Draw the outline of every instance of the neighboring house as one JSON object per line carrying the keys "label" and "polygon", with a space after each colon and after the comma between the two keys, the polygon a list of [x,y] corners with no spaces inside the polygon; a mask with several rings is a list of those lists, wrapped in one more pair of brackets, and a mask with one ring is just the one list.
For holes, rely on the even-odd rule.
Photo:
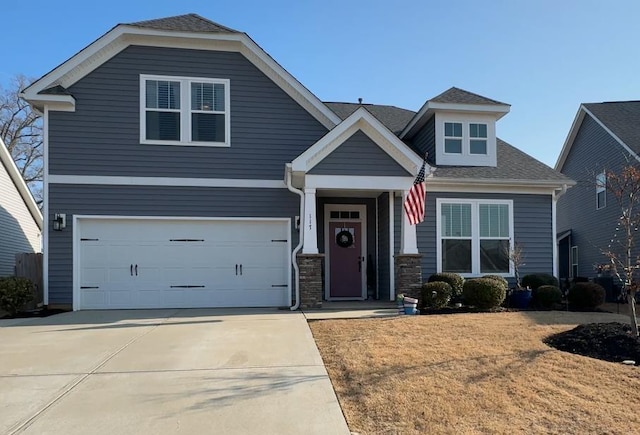
{"label": "neighboring house", "polygon": [[601,251],[616,243],[616,227],[622,211],[610,193],[606,191],[606,172],[616,173],[629,164],[637,165],[640,160],[640,101],[624,101],[583,104],[579,108],[555,167],[558,171],[579,182],[558,202],[559,277],[565,279],[580,277],[594,278],[597,274],[596,265],[608,264],[608,260]]}
{"label": "neighboring house", "polygon": [[[27,88],[22,95],[45,116],[46,303],[72,305],[74,309],[109,308],[321,305],[322,301],[375,298],[393,300],[397,292],[414,291],[422,279],[437,271],[456,271],[470,277],[489,273],[514,276],[503,249],[519,241],[526,250],[525,272],[555,272],[555,200],[572,181],[496,137],[496,122],[510,110],[509,105],[454,88],[428,100],[418,113],[390,106],[321,102],[246,35],[193,14],[117,26]],[[421,165],[425,152],[429,153],[426,220],[417,226],[410,226],[401,205]],[[67,226],[53,231],[54,217]]]}
{"label": "neighboring house", "polygon": [[0,276],[9,276],[14,274],[15,254],[41,252],[41,235],[43,220],[41,213],[2,139],[0,139]]}

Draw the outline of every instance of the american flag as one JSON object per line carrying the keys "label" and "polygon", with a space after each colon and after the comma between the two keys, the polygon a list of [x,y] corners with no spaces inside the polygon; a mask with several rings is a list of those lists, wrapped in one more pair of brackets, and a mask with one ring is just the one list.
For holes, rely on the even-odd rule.
{"label": "american flag", "polygon": [[426,155],[422,165],[422,166],[410,190],[409,191],[404,203],[404,208],[410,224],[415,225],[423,221],[425,213],[425,198],[426,192],[425,177]]}

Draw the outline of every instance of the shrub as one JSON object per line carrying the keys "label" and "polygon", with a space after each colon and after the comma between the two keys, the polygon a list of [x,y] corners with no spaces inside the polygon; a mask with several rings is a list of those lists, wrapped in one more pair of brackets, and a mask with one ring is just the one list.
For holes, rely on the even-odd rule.
{"label": "shrub", "polygon": [[463,286],[465,281],[463,277],[456,273],[450,273],[447,272],[443,273],[437,273],[433,274],[429,277],[428,282],[444,282],[448,283],[451,287],[452,291],[452,298],[455,299],[459,298],[463,292]]}
{"label": "shrub", "polygon": [[591,282],[578,282],[570,288],[568,295],[568,300],[569,304],[577,308],[592,309],[604,303],[605,299],[605,289],[598,284]]}
{"label": "shrub", "polygon": [[0,279],[0,309],[7,311],[10,315],[14,315],[20,311],[25,305],[27,303],[33,299],[33,284],[29,279],[20,277],[5,277]]}
{"label": "shrub", "polygon": [[534,305],[543,308],[552,308],[556,304],[561,302],[562,297],[562,293],[560,289],[556,286],[550,285],[543,285],[532,291],[532,301]]}
{"label": "shrub", "polygon": [[481,278],[490,279],[500,283],[504,286],[506,292],[507,289],[508,290],[509,283],[508,282],[504,277],[497,275],[485,275]]}
{"label": "shrub", "polygon": [[452,292],[452,287],[447,282],[441,281],[435,281],[423,284],[421,292],[422,306],[426,308],[441,308],[447,306],[451,298]]}
{"label": "shrub", "polygon": [[535,273],[526,275],[522,279],[521,284],[524,288],[528,287],[532,290],[536,289],[543,285],[558,286],[558,280],[553,276],[549,274],[545,273]]}
{"label": "shrub", "polygon": [[463,296],[466,303],[480,309],[490,309],[499,307],[506,297],[506,290],[503,284],[493,279],[481,278],[478,278],[465,281],[463,288]]}

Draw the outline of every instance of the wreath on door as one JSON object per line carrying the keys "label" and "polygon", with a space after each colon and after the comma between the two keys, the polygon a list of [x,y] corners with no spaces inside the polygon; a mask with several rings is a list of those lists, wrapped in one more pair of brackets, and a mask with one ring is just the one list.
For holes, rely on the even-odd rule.
{"label": "wreath on door", "polygon": [[347,248],[352,246],[353,244],[353,236],[350,231],[344,229],[337,233],[336,237],[336,241],[337,245],[343,248]]}

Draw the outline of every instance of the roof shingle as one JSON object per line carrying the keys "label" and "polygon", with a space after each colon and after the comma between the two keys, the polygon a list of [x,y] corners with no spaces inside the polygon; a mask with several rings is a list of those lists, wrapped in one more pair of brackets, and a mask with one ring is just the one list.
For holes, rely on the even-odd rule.
{"label": "roof shingle", "polygon": [[397,135],[400,133],[415,114],[413,111],[392,106],[384,105],[362,104],[338,102],[325,102],[325,105],[335,113],[339,117],[344,120],[360,107],[364,107],[375,117],[391,131]]}
{"label": "roof shingle", "polygon": [[636,153],[640,154],[640,101],[621,101],[619,102],[587,103],[583,105],[621,140]]}
{"label": "roof shingle", "polygon": [[504,103],[478,95],[456,87],[453,87],[428,101],[433,102],[457,104],[500,105],[509,105]]}
{"label": "roof shingle", "polygon": [[166,30],[192,32],[207,32],[230,33],[239,33],[238,31],[219,24],[202,17],[199,15],[193,13],[189,14],[143,21],[126,24],[128,25],[159,30]]}

